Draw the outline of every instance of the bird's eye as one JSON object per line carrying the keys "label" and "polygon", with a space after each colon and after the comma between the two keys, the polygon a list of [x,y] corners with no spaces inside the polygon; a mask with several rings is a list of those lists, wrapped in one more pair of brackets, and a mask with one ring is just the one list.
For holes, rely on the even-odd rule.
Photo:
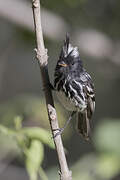
{"label": "bird's eye", "polygon": [[72,62],[71,65],[74,65],[74,62]]}

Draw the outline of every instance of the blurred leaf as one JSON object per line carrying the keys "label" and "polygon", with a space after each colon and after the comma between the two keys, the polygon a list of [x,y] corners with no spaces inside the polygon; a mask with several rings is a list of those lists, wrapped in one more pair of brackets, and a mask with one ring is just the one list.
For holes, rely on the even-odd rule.
{"label": "blurred leaf", "polygon": [[20,148],[18,146],[16,139],[17,135],[15,131],[11,129],[7,128],[4,126],[0,125],[0,159],[5,157],[6,156],[10,153],[11,155],[10,159],[12,156],[13,158],[17,156],[17,158],[19,154],[20,156]]}
{"label": "blurred leaf", "polygon": [[26,149],[25,154],[26,158],[25,162],[27,170],[31,180],[37,180],[37,176],[39,168],[43,160],[44,156],[44,150],[43,146],[41,142],[37,140],[32,140],[31,144],[29,148],[30,149]]}
{"label": "blurred leaf", "polygon": [[109,180],[113,177],[119,173],[120,169],[120,162],[118,158],[113,155],[113,156],[109,154],[104,154],[100,155],[96,154],[89,154],[85,155],[81,158],[72,166],[72,170],[73,178],[76,180]]}
{"label": "blurred leaf", "polygon": [[111,154],[104,154],[100,156],[98,164],[97,172],[101,177],[107,179],[105,178],[110,179],[112,177],[114,177],[118,172],[119,174],[120,168],[120,163],[119,159],[115,156]]}
{"label": "blurred leaf", "polygon": [[4,126],[0,125],[0,133],[1,133],[5,136],[6,136],[16,142],[16,144],[17,144],[22,147],[26,146],[26,139],[27,141],[26,135],[25,137],[23,133],[20,133],[20,131],[17,131],[10,128],[8,128]]}
{"label": "blurred leaf", "polygon": [[[21,119],[21,122],[25,125],[29,126],[30,124],[42,127],[46,129],[49,129],[50,127],[48,117],[48,112],[47,114],[45,99],[41,97],[36,96],[32,94],[23,94],[18,96],[17,96],[9,101],[0,105],[0,112],[1,122],[2,124],[10,127],[14,127],[15,126],[15,122],[13,120],[17,118],[15,117],[19,117],[23,118],[24,116],[24,119]],[[58,119],[60,127],[63,127],[65,122],[67,119],[68,118],[66,114],[65,116],[64,109],[60,103],[55,103],[55,105],[57,112]],[[64,138],[69,138],[72,133],[70,126],[68,126],[64,132]],[[22,124],[20,125],[19,123],[19,126],[23,125]],[[19,120],[18,122],[20,123]],[[18,124],[17,125],[18,127]]]}
{"label": "blurred leaf", "polygon": [[110,154],[100,154],[102,155],[96,154],[89,154],[85,155],[81,158],[72,166],[72,170],[73,178],[76,180],[109,180],[120,172],[120,163],[119,159],[115,156]]}
{"label": "blurred leaf", "polygon": [[86,155],[81,158],[73,165],[72,169],[73,179],[77,180],[98,180],[98,179],[100,180],[97,176],[97,179],[96,178],[97,174],[96,176],[96,170],[98,159],[95,155],[91,154],[87,155]]}
{"label": "blurred leaf", "polygon": [[48,178],[45,172],[41,166],[39,168],[39,175],[42,180],[48,180]]}
{"label": "blurred leaf", "polygon": [[4,157],[9,157],[10,159],[13,158],[14,159],[16,157],[20,157],[20,149],[17,144],[15,140],[12,138],[8,136],[6,136],[2,134],[0,134],[0,160],[6,158]]}
{"label": "blurred leaf", "polygon": [[112,119],[111,120],[103,121],[100,123],[96,129],[95,134],[95,142],[96,148],[100,151],[104,152],[111,153],[118,156],[119,160],[120,158],[120,142],[119,144],[120,140],[120,120]]}
{"label": "blurred leaf", "polygon": [[[37,124],[43,127],[48,129],[50,127],[48,119],[48,116],[46,108],[46,104],[44,98],[39,97],[32,94],[28,95],[25,94],[17,96],[16,97],[7,102],[0,105],[0,111],[1,123],[5,125],[12,126],[13,128],[14,124],[13,118],[14,120],[17,116],[24,117],[25,117],[25,120],[32,120],[35,124],[37,121]],[[63,107],[58,103],[56,103],[55,106],[56,106],[58,118],[61,126],[63,125],[66,119],[66,116],[65,116]],[[66,129],[66,130],[67,131],[69,128]]]}
{"label": "blurred leaf", "polygon": [[27,136],[32,139],[36,139],[42,142],[52,148],[54,148],[54,145],[51,133],[44,129],[39,127],[31,127],[27,128],[22,128],[20,132],[25,134]]}
{"label": "blurred leaf", "polygon": [[15,129],[18,130],[22,128],[22,122],[23,118],[20,116],[16,116],[14,120],[15,125]]}
{"label": "blurred leaf", "polygon": [[6,135],[4,136],[8,136],[12,138],[12,137],[16,137],[16,133],[15,130],[10,129],[2,125],[0,125],[0,133]]}
{"label": "blurred leaf", "polygon": [[[7,128],[4,126],[0,125],[0,133],[8,139],[10,138],[15,144],[17,148],[21,151],[22,156],[25,155],[25,162],[27,170],[29,174],[31,180],[37,180],[38,172],[43,180],[47,180],[47,177],[42,167],[40,167],[44,157],[44,151],[43,144],[41,143],[47,144],[49,147],[54,148],[53,138],[52,140],[51,135],[46,129],[35,127],[21,128],[21,119],[20,117],[16,117],[16,122],[18,131]],[[5,151],[4,156],[11,151],[11,148],[7,148],[8,151]],[[5,143],[7,143],[6,140]],[[3,157],[3,154],[2,155]]]}

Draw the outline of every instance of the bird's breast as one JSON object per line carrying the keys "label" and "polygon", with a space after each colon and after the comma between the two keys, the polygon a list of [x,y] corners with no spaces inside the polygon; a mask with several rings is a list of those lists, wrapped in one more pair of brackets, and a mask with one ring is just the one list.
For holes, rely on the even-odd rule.
{"label": "bird's breast", "polygon": [[61,103],[65,108],[66,109],[69,111],[76,111],[77,109],[76,104],[75,106],[75,102],[74,102],[67,97],[64,92],[60,91],[56,91],[56,94],[58,98]]}
{"label": "bird's breast", "polygon": [[57,96],[59,100],[66,110],[67,109],[69,111],[78,111],[82,113],[86,110],[87,107],[85,103],[80,103],[73,97],[72,99],[66,96],[64,92],[62,91],[56,91]]}

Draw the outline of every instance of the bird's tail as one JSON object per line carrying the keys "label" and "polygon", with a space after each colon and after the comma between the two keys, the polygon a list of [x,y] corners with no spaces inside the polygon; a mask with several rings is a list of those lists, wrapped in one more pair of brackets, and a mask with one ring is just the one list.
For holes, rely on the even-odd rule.
{"label": "bird's tail", "polygon": [[77,125],[78,133],[79,133],[86,139],[84,140],[89,140],[90,136],[90,122],[88,117],[87,116],[87,111],[84,113],[82,113],[78,112],[78,118],[77,116],[78,120]]}

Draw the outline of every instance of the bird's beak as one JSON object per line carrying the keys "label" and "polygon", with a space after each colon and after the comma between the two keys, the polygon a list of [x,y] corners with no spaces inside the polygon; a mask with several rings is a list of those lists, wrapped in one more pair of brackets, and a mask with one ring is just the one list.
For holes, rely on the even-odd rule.
{"label": "bird's beak", "polygon": [[58,65],[64,67],[68,67],[66,66],[68,65],[63,62],[59,63],[58,64]]}

